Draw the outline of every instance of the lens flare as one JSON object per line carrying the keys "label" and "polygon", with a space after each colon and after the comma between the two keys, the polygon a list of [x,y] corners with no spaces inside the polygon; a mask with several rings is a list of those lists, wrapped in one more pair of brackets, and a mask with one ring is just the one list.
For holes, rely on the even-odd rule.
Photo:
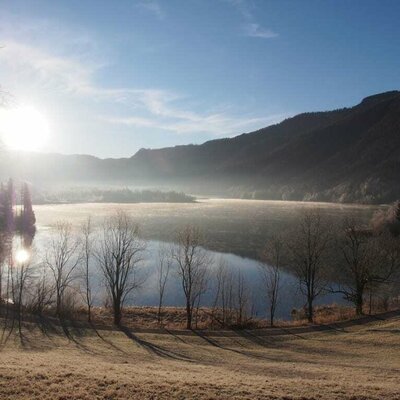
{"label": "lens flare", "polygon": [[15,260],[18,262],[16,263],[22,264],[26,263],[29,259],[30,257],[30,253],[25,249],[21,249],[17,250],[15,256]]}

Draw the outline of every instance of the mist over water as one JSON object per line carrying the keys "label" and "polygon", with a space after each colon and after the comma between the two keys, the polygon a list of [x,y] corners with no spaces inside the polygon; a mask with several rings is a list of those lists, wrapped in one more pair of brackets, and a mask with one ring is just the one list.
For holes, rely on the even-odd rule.
{"label": "mist over water", "polygon": [[127,213],[133,220],[139,224],[141,235],[145,240],[156,240],[166,242],[172,241],[179,229],[186,225],[192,225],[197,227],[204,233],[205,247],[210,250],[256,259],[264,246],[266,240],[270,235],[283,232],[293,226],[297,221],[299,211],[303,209],[316,208],[325,216],[338,224],[345,217],[350,216],[363,223],[368,223],[374,213],[379,207],[375,206],[323,203],[253,200],[221,199],[209,198],[211,199],[199,199],[194,203],[143,203],[127,204],[105,203],[64,204],[54,205],[36,205],[35,210],[39,232],[50,227],[60,220],[67,221],[77,227],[90,215],[94,225],[99,226],[105,218],[119,209]]}

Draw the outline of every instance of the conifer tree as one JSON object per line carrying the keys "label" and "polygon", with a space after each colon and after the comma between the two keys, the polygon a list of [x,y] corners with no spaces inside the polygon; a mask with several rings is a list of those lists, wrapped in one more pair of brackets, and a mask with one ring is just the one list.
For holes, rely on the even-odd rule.
{"label": "conifer tree", "polygon": [[10,178],[7,184],[7,188],[5,189],[4,198],[4,216],[5,230],[10,233],[14,231],[15,227],[14,220],[14,214],[15,196],[14,185],[12,179]]}
{"label": "conifer tree", "polygon": [[32,207],[32,203],[30,191],[26,182],[23,185],[22,201],[23,205],[22,216],[21,227],[23,233],[31,233],[35,228],[36,218]]}

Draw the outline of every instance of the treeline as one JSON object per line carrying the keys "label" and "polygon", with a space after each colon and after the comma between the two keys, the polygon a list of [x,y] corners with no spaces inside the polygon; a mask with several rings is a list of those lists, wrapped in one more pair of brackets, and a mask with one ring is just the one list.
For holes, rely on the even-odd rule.
{"label": "treeline", "polygon": [[247,200],[271,200],[294,201],[325,202],[339,203],[374,204],[378,205],[390,201],[397,197],[399,193],[395,184],[391,187],[388,187],[387,181],[375,179],[373,183],[373,187],[370,194],[368,184],[364,182],[358,183],[349,183],[343,184],[338,187],[323,190],[314,189],[310,189],[309,185],[301,184],[297,183],[281,185],[271,184],[265,185],[258,183],[251,184],[247,186],[243,185],[239,186],[230,186],[223,195],[230,197]]}
{"label": "treeline", "polygon": [[71,189],[60,191],[39,192],[34,194],[34,204],[80,203],[85,203],[89,202],[100,203],[145,203],[158,202],[181,203],[187,203],[196,201],[195,197],[186,194],[182,192],[153,190],[132,190],[127,188],[117,189],[80,188],[71,188]]}
{"label": "treeline", "polygon": [[[144,283],[144,277],[139,272],[146,257],[146,242],[141,238],[139,227],[129,215],[121,211],[104,220],[100,228],[93,227],[90,217],[81,227],[77,234],[67,222],[57,223],[41,259],[36,259],[32,251],[29,258],[25,253],[2,259],[1,284],[2,313],[10,323],[3,325],[11,329],[16,321],[21,321],[24,311],[38,315],[53,314],[62,320],[70,318],[77,306],[85,305],[88,322],[92,321],[93,303],[101,301],[111,311],[114,324],[118,326],[122,324],[124,306],[131,297]],[[379,296],[386,306],[400,294],[400,203],[398,202],[384,213],[375,215],[370,226],[361,226],[352,217],[337,222],[320,213],[317,208],[302,210],[290,230],[266,239],[259,266],[260,280],[271,326],[273,323],[282,293],[282,271],[289,271],[297,277],[298,287],[304,298],[304,311],[309,323],[314,321],[316,300],[325,293],[339,293],[353,305],[357,315],[367,312],[373,299]],[[206,293],[213,299],[209,308],[211,316],[221,326],[246,326],[254,313],[253,296],[258,288],[252,287],[241,272],[236,272],[222,260],[215,260],[205,248],[206,240],[197,226],[185,226],[177,232],[173,244],[161,246],[155,263],[158,298],[158,319],[161,324],[165,294],[172,275],[179,278],[184,301],[187,329],[196,327],[197,317]],[[101,292],[95,283],[101,281]]]}

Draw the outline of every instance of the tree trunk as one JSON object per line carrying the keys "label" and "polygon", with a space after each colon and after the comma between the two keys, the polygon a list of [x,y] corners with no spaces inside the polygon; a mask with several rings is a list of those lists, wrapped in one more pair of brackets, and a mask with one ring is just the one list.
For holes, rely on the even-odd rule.
{"label": "tree trunk", "polygon": [[121,305],[119,300],[117,299],[115,300],[114,301],[114,305],[113,309],[114,313],[114,325],[119,326],[120,326],[121,322],[122,314],[121,309]]}
{"label": "tree trunk", "polygon": [[161,316],[162,306],[161,301],[160,301],[158,309],[158,324],[162,325],[161,324]]}
{"label": "tree trunk", "polygon": [[372,292],[370,289],[369,298],[369,315],[372,315]]}
{"label": "tree trunk", "polygon": [[274,325],[274,309],[275,308],[271,307],[270,312],[270,326],[273,327]]}
{"label": "tree trunk", "polygon": [[89,274],[88,269],[86,272],[87,276],[86,285],[86,296],[87,310],[88,314],[87,315],[89,324],[90,322],[91,324],[91,304],[92,306],[91,299],[91,292],[89,286],[89,282],[88,278]]}
{"label": "tree trunk", "polygon": [[[21,293],[20,293],[18,301],[18,329],[20,337],[22,337],[22,307],[21,303],[22,301],[22,297]],[[20,289],[20,292],[22,292],[22,289]]]}
{"label": "tree trunk", "polygon": [[307,318],[309,323],[313,323],[314,317],[313,319],[314,315],[313,301],[310,299],[308,299],[307,312]]}
{"label": "tree trunk", "polygon": [[62,304],[61,294],[59,293],[57,293],[56,306],[56,314],[58,318],[61,318],[62,311],[61,302]]}
{"label": "tree trunk", "polygon": [[356,296],[355,307],[356,305],[356,315],[358,315],[358,316],[363,314],[363,298],[362,294],[358,293]]}
{"label": "tree trunk", "polygon": [[88,323],[91,323],[91,305],[88,305]]}
{"label": "tree trunk", "polygon": [[189,303],[188,301],[186,306],[187,320],[187,329],[191,330],[192,328],[192,311]]}

